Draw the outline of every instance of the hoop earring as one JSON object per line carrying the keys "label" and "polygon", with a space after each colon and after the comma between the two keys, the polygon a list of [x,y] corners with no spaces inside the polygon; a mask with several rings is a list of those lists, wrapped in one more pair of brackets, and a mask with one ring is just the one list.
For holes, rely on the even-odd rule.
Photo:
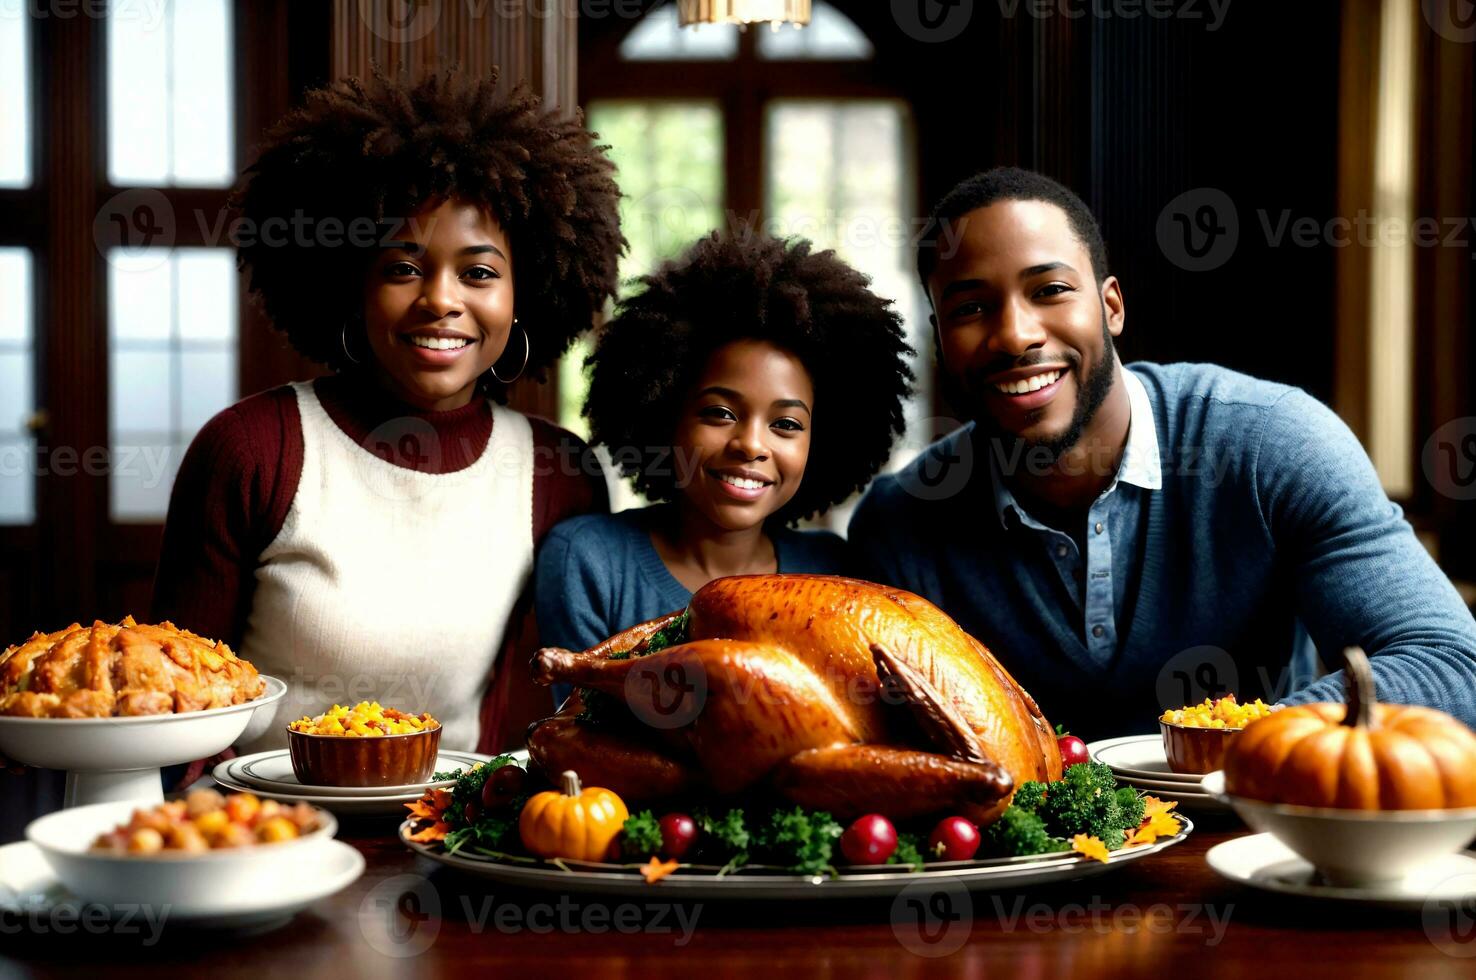
{"label": "hoop earring", "polygon": [[[525,352],[522,364],[516,373],[510,378],[503,378],[497,374],[494,363],[488,370],[495,380],[502,384],[507,385],[518,379],[526,368],[531,352],[531,344],[526,328],[520,328],[525,342]],[[517,325],[516,317],[513,324]]]}
{"label": "hoop earring", "polygon": [[347,321],[345,319],[341,332],[341,343],[344,354],[348,361],[355,365],[361,364],[360,360],[354,357],[349,350],[346,337]]}

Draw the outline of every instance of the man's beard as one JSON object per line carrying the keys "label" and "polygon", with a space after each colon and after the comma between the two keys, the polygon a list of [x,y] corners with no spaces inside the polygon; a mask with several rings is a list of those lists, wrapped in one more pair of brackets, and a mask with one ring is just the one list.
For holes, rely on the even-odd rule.
{"label": "man's beard", "polygon": [[[1026,439],[999,427],[988,409],[981,389],[984,384],[981,378],[962,385],[945,367],[939,372],[943,397],[976,423],[978,434],[997,446],[998,450],[1015,459],[1014,452],[1022,449],[1045,465],[1053,465],[1078,442],[1104,402],[1113,384],[1116,363],[1115,348],[1108,326],[1105,305],[1102,310],[1102,329],[1105,355],[1084,380],[1070,424],[1060,436],[1044,439]],[[1075,360],[1067,369],[1074,371],[1080,363]]]}

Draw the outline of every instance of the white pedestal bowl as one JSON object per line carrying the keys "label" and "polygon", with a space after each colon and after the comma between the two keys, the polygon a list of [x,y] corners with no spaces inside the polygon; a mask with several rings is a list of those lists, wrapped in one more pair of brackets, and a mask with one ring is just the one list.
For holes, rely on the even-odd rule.
{"label": "white pedestal bowl", "polygon": [[70,719],[0,717],[0,754],[25,765],[66,771],[65,807],[119,801],[146,803],[163,801],[160,768],[211,757],[238,741],[258,712],[272,713],[271,706],[286,694],[286,683],[274,677],[262,676],[267,688],[260,697],[239,705],[186,713],[123,717]]}

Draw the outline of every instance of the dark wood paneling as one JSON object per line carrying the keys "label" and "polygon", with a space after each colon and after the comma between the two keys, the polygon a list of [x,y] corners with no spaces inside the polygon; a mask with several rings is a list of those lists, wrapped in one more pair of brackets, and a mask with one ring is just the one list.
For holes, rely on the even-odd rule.
{"label": "dark wood paneling", "polygon": [[[36,191],[47,216],[38,301],[38,355],[43,368],[38,403],[47,407],[50,423],[40,442],[50,449],[69,448],[81,453],[90,447],[107,445],[107,367],[103,297],[99,284],[106,280],[103,258],[92,237],[99,175],[102,171],[103,74],[100,69],[105,24],[93,17],[32,19],[43,49],[39,77],[47,117],[39,129],[43,143]],[[38,480],[38,546],[34,562],[42,590],[34,618],[20,630],[91,617],[97,600],[96,562],[100,524],[106,501],[106,475],[79,472],[68,476],[50,475]]]}

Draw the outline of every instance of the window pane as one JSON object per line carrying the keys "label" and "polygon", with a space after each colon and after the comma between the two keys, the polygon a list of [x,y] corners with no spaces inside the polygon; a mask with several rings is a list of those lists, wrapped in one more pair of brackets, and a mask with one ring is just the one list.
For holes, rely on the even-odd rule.
{"label": "window pane", "polygon": [[172,356],[170,351],[144,352],[122,350],[113,352],[110,357],[110,419],[112,430],[119,433],[170,432],[173,426],[171,367]]}
{"label": "window pane", "polygon": [[31,524],[34,520],[35,460],[35,442],[25,424],[35,409],[33,332],[33,270],[30,250],[20,248],[0,248],[0,525]]}
{"label": "window pane", "polygon": [[731,24],[704,25],[681,28],[676,3],[669,3],[652,10],[621,42],[620,55],[625,60],[733,60],[738,54],[738,28]]}
{"label": "window pane", "polygon": [[226,186],[234,179],[231,12],[231,0],[164,0],[154,4],[118,4],[108,17],[108,107],[109,179],[115,184]]}
{"label": "window pane", "polygon": [[234,178],[231,99],[232,62],[229,0],[175,0],[173,17],[174,75],[172,82],[172,130],[179,135],[174,144],[174,183],[211,186],[231,183]]}
{"label": "window pane", "polygon": [[218,297],[234,294],[237,284],[237,273],[233,251],[226,249],[181,249],[177,254],[177,267],[179,271],[179,329],[181,338],[188,340],[233,340],[236,335],[237,307],[233,304],[222,310]]}
{"label": "window pane", "polygon": [[113,460],[111,502],[114,521],[158,521],[166,512],[170,487],[185,447],[207,420],[237,399],[237,279],[231,251],[225,249],[185,248],[175,249],[110,250],[110,426]]}
{"label": "window pane", "polygon": [[149,248],[126,251],[114,248],[109,254],[109,291],[111,314],[111,334],[114,339],[168,341],[171,336],[171,314],[174,267],[166,249]]}
{"label": "window pane", "polygon": [[[623,194],[620,204],[623,231],[631,245],[619,268],[623,282],[652,270],[660,261],[677,255],[699,237],[723,225],[723,119],[720,107],[714,103],[648,100],[593,102],[588,109],[589,124],[611,148],[610,155],[618,170],[616,177]],[[572,430],[583,434],[587,430],[579,413],[588,389],[588,379],[581,367],[589,345],[583,341],[573,347],[560,364],[560,421]],[[615,470],[605,458],[613,510],[620,510],[644,503],[623,479],[614,478]]]}
{"label": "window pane", "polygon": [[180,378],[181,390],[180,423],[182,431],[193,433],[198,431],[207,421],[235,401],[235,389],[236,358],[233,351],[220,350],[202,352],[188,351],[182,354],[180,361]]}
{"label": "window pane", "polygon": [[[903,317],[909,342],[918,353],[912,362],[918,391],[907,407],[908,436],[894,450],[889,469],[908,463],[929,437],[919,424],[930,415],[931,332],[924,298],[912,272],[911,217],[916,213],[914,167],[906,107],[901,103],[881,100],[813,101],[775,100],[767,111],[766,190],[769,212],[778,233],[803,236],[822,248],[834,248],[843,259],[872,278],[871,290],[893,301]],[[845,508],[841,508],[831,526],[843,526]]]}
{"label": "window pane", "polygon": [[19,438],[26,432],[25,424],[34,407],[32,384],[32,359],[29,351],[19,351],[0,349],[0,442]]}
{"label": "window pane", "polygon": [[723,170],[723,125],[720,107],[709,103],[644,100],[595,102],[589,106],[589,126],[600,134],[601,141],[613,145],[609,155],[618,168],[616,178],[622,190],[621,211],[622,227],[631,247],[621,263],[621,279],[644,274],[664,259],[674,256],[698,237],[722,224]]}
{"label": "window pane", "polygon": [[35,439],[25,425],[35,409],[35,354],[30,340],[36,334],[32,323],[35,315],[30,248],[0,248],[0,524],[30,524],[35,521]]}
{"label": "window pane", "polygon": [[167,511],[169,496],[184,448],[168,441],[166,436],[127,436],[115,442],[112,455],[111,491],[111,510],[114,521],[154,522],[160,520]]}
{"label": "window pane", "polygon": [[31,252],[22,248],[0,248],[0,346],[12,344],[30,344],[32,335],[32,279]]}
{"label": "window pane", "polygon": [[810,25],[798,30],[792,25],[761,27],[757,36],[757,54],[763,60],[867,60],[873,56],[873,48],[863,32],[846,16],[829,3],[817,3],[813,5]]}
{"label": "window pane", "polygon": [[30,94],[29,22],[28,7],[17,4],[15,9],[0,8],[0,187],[28,187],[31,182],[31,121],[29,109]]}

